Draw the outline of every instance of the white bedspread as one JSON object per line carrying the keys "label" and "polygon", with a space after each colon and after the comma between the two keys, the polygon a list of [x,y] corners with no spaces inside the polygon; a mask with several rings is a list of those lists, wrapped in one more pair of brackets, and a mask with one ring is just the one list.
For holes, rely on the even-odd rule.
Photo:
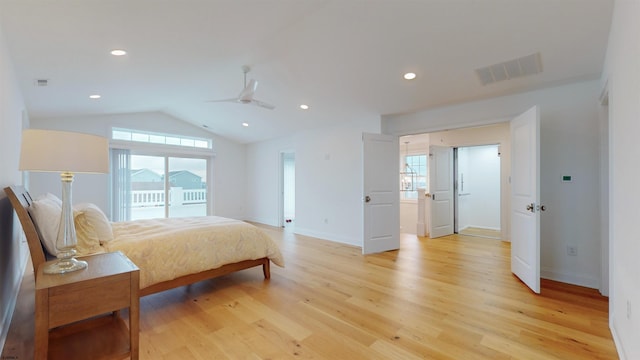
{"label": "white bedspread", "polygon": [[109,251],[121,251],[140,268],[140,288],[186,275],[220,267],[226,264],[252,259],[267,257],[277,266],[284,266],[284,261],[278,247],[272,239],[257,227],[241,221],[220,217],[202,217],[155,219],[112,223],[114,239],[102,245]]}

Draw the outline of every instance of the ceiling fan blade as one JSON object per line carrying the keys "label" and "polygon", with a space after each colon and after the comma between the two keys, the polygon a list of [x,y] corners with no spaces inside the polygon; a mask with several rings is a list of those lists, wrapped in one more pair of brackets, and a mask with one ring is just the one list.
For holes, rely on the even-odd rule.
{"label": "ceiling fan blade", "polygon": [[259,100],[253,99],[251,101],[252,104],[268,109],[272,110],[275,109],[275,106],[271,104]]}
{"label": "ceiling fan blade", "polygon": [[253,99],[254,94],[257,89],[258,81],[254,79],[250,79],[248,83],[246,83],[246,75],[250,69],[248,66],[243,66],[242,68],[244,75],[245,83],[245,87],[240,93],[237,98],[230,99],[210,100],[206,102],[234,102],[242,104],[251,104],[271,110],[275,109],[275,106],[273,105],[259,100]]}
{"label": "ceiling fan blade", "polygon": [[236,98],[228,98],[230,99],[226,99],[210,100],[205,101],[207,102],[238,102],[238,99]]}
{"label": "ceiling fan blade", "polygon": [[238,101],[243,102],[250,102],[253,97],[254,94],[257,89],[258,83],[255,79],[251,79],[244,89],[241,92],[238,96]]}

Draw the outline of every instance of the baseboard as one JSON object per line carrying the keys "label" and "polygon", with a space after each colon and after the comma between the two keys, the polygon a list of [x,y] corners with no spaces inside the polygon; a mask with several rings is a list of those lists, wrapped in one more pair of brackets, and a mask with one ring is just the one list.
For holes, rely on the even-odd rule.
{"label": "baseboard", "polygon": [[580,286],[596,289],[598,289],[599,285],[599,279],[594,277],[584,276],[573,274],[564,273],[556,271],[546,268],[541,268],[541,278],[547,279]]}
{"label": "baseboard", "polygon": [[610,320],[611,318],[610,322],[609,327],[612,334],[612,337],[620,360],[627,360],[627,357],[625,353],[624,349],[621,344],[623,344],[622,343],[617,331],[614,314],[609,314]]}
{"label": "baseboard", "polygon": [[492,227],[480,226],[472,225],[469,225],[465,226],[461,229],[458,230],[460,231],[464,230],[468,228],[473,228],[485,230],[497,231],[501,231],[501,228],[499,227]]}
{"label": "baseboard", "polygon": [[260,218],[250,217],[251,218],[246,218],[245,221],[262,224],[270,226],[278,227],[277,221],[274,222],[269,219],[264,218]]}
{"label": "baseboard", "polygon": [[302,228],[296,225],[294,232],[297,234],[321,239],[339,243],[356,246],[357,247],[362,247],[362,244],[360,240],[344,236],[338,235],[332,233],[320,232],[308,229]]}

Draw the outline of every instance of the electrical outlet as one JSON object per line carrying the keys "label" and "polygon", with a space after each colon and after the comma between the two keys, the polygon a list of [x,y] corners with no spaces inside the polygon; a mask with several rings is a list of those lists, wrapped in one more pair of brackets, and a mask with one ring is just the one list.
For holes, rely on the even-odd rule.
{"label": "electrical outlet", "polygon": [[578,252],[578,250],[576,246],[568,245],[567,248],[567,255],[572,256],[577,256]]}

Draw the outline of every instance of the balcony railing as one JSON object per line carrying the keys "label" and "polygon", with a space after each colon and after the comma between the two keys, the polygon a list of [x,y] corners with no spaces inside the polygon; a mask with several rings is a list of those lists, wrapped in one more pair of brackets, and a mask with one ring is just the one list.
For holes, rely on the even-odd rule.
{"label": "balcony railing", "polygon": [[[172,188],[169,191],[169,206],[193,204],[206,204],[207,200],[207,194],[206,189],[194,189]],[[131,192],[131,208],[148,207],[153,207],[164,206],[165,202],[165,190],[136,190]]]}
{"label": "balcony railing", "polygon": [[193,189],[171,188],[169,192],[168,215],[165,215],[165,194],[164,190],[137,190],[131,192],[131,220],[161,218],[166,216],[173,217],[207,216],[207,196],[206,189]]}

